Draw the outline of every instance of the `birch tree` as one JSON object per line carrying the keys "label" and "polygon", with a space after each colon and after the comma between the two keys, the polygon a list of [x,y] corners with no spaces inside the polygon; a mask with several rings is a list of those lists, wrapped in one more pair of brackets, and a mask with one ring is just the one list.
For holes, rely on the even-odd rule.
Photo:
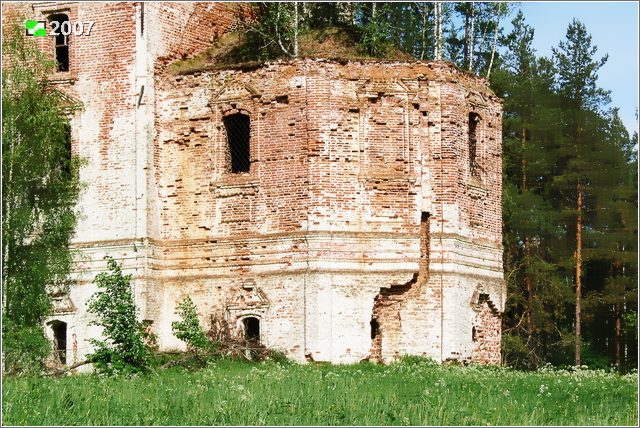
{"label": "birch tree", "polygon": [[17,370],[26,366],[39,366],[44,356],[40,344],[44,343],[43,321],[52,312],[52,302],[48,292],[54,288],[60,290],[65,288],[73,265],[72,254],[69,245],[76,223],[75,207],[80,188],[78,177],[79,161],[71,152],[70,129],[67,115],[71,106],[65,106],[65,98],[46,79],[55,69],[54,63],[47,60],[37,48],[32,39],[24,37],[23,30],[15,25],[4,29],[3,46],[2,101],[2,213],[2,233],[3,349],[6,369]]}

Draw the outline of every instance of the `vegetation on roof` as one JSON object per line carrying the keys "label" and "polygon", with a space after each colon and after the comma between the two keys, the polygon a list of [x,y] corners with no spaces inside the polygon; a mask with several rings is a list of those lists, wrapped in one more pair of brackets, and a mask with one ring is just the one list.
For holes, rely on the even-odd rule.
{"label": "vegetation on roof", "polygon": [[[236,31],[225,34],[214,42],[209,48],[195,57],[176,61],[169,68],[169,72],[175,74],[188,74],[199,71],[238,67],[249,68],[257,66],[267,61],[293,58],[281,50],[275,49],[261,48],[261,39],[250,31]],[[307,30],[299,36],[299,50],[297,58],[319,58],[343,61],[379,59],[386,60],[410,60],[416,59],[401,49],[390,45],[380,53],[372,56],[359,42],[358,32],[352,28],[333,26],[327,28]]]}

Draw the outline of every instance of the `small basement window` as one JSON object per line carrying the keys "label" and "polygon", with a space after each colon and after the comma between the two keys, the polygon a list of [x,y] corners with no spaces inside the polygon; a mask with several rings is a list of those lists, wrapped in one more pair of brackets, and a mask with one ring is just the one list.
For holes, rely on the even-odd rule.
{"label": "small basement window", "polygon": [[64,35],[63,33],[69,34],[70,24],[68,15],[64,14],[55,14],[50,17],[51,27],[56,30],[56,35],[54,36],[55,56],[57,63],[57,71],[61,72],[65,72],[69,71],[69,54],[68,35]]}
{"label": "small basement window", "polygon": [[228,147],[230,158],[230,169],[231,173],[241,173],[250,171],[250,119],[248,115],[238,113],[232,115],[226,116],[223,120],[226,132]]}
{"label": "small basement window", "polygon": [[468,135],[469,141],[469,159],[471,172],[473,175],[477,175],[478,166],[477,159],[477,128],[479,123],[481,119],[480,115],[472,111],[469,115]]}

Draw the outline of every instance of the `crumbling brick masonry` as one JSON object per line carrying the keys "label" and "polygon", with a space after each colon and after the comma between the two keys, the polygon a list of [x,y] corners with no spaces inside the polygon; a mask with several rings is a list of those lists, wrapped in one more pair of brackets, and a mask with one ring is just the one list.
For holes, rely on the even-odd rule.
{"label": "crumbling brick masonry", "polygon": [[[88,161],[80,176],[88,185],[78,206],[82,216],[73,245],[82,251],[71,293],[58,297],[50,335],[55,336],[65,322],[66,363],[78,361],[90,350],[87,340],[100,334],[90,323],[85,301],[96,290],[91,280],[106,267],[102,256],[113,255],[134,278],[133,285],[142,318],[149,321],[163,351],[185,346],[170,333],[176,305],[187,294],[195,301],[205,329],[216,316],[269,347],[281,349],[294,359],[347,363],[370,359],[390,361],[404,354],[500,364],[500,321],[506,295],[502,272],[501,209],[501,102],[482,80],[443,62],[334,61],[314,58],[272,62],[251,68],[204,71],[178,76],[166,72],[168,62],[203,50],[212,40],[233,26],[236,11],[224,3],[40,3],[24,6],[32,18],[47,19],[54,14],[67,14],[70,21],[89,20],[97,22],[91,36],[68,37],[69,69],[52,76],[68,94],[83,103],[84,109],[72,118],[73,150]],[[40,44],[55,56],[52,39]],[[196,24],[200,32],[183,31]]]}

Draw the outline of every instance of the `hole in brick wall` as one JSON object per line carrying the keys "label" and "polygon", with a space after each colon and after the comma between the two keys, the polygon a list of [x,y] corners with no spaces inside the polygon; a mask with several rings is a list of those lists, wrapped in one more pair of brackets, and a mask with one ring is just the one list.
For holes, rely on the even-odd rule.
{"label": "hole in brick wall", "polygon": [[244,329],[245,335],[245,339],[250,342],[259,343],[260,341],[260,320],[255,317],[248,317],[243,320]]}
{"label": "hole in brick wall", "polygon": [[429,266],[429,257],[430,235],[430,229],[429,225],[430,213],[428,212],[421,212],[420,235],[420,271],[423,275],[427,275]]}
{"label": "hole in brick wall", "polygon": [[370,331],[371,339],[373,340],[378,336],[379,330],[379,324],[377,320],[378,319],[372,318],[371,322],[370,323],[371,330]]}
{"label": "hole in brick wall", "polygon": [[54,338],[54,350],[56,359],[62,364],[66,364],[67,333],[67,323],[60,321],[54,321],[50,324],[52,329]]}
{"label": "hole in brick wall", "polygon": [[250,172],[250,118],[246,115],[238,113],[225,117],[223,120],[226,132],[229,152],[231,162],[230,169],[232,173]]}
{"label": "hole in brick wall", "polygon": [[477,160],[477,126],[481,119],[480,115],[472,111],[469,115],[468,135],[469,157],[470,166],[472,174],[477,174],[478,165]]}
{"label": "hole in brick wall", "polygon": [[63,34],[63,32],[69,34],[70,25],[69,18],[66,14],[57,14],[51,15],[49,19],[52,28],[57,28],[56,33],[58,34],[54,36],[55,57],[57,64],[57,71],[62,72],[69,71],[69,55],[68,36]]}
{"label": "hole in brick wall", "polygon": [[284,104],[288,104],[289,102],[288,95],[285,95],[281,96],[277,96],[275,99],[277,103]]}
{"label": "hole in brick wall", "polygon": [[477,341],[477,335],[476,328],[474,325],[472,328],[472,341],[475,342]]}

